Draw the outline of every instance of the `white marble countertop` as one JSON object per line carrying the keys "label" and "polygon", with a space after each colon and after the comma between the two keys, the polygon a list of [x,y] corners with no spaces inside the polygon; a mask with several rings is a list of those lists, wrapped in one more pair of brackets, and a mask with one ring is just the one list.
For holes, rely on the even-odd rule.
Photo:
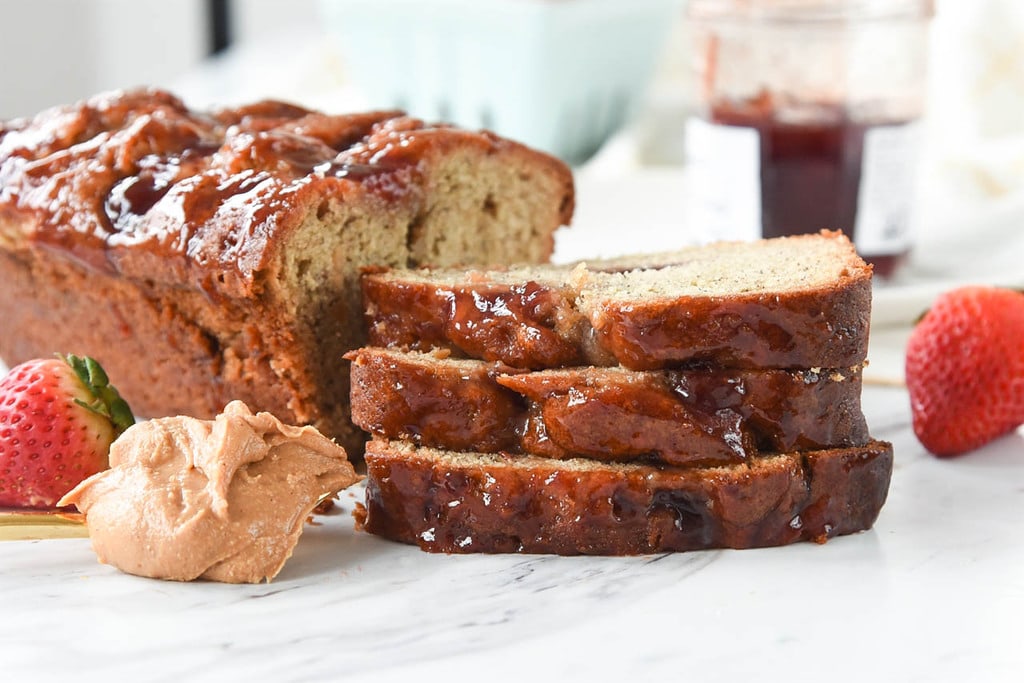
{"label": "white marble countertop", "polygon": [[911,433],[905,390],[868,386],[863,397],[874,435],[895,442],[896,464],[889,499],[874,530],[827,543],[743,551],[714,551],[632,558],[432,555],[354,531],[350,512],[360,489],[344,494],[340,512],[307,529],[291,561],[272,584],[240,586],[205,583],[179,584],[132,577],[97,563],[85,539],[0,544],[0,648],[4,680],[63,678],[125,680],[393,680],[566,678],[651,680],[653,675],[697,681],[732,680],[753,674],[760,680],[1018,680],[1024,663],[1019,626],[1024,609],[1024,538],[1020,526],[1024,489],[1024,438],[1018,433],[964,458],[942,461],[925,454]]}
{"label": "white marble countertop", "polygon": [[[97,563],[86,539],[0,543],[0,680],[209,681],[567,680],[805,681],[1020,681],[1024,671],[1020,624],[1024,611],[1024,430],[959,459],[939,460],[926,454],[910,430],[908,396],[898,383],[906,325],[938,290],[962,280],[1021,285],[1024,233],[1018,229],[1024,196],[1008,197],[983,216],[970,207],[953,217],[937,191],[922,205],[933,210],[917,251],[925,278],[876,291],[876,319],[871,358],[863,404],[874,436],[894,442],[896,461],[889,498],[873,530],[826,543],[743,551],[712,551],[630,558],[432,555],[354,531],[350,511],[363,492],[358,487],[343,495],[339,511],[306,530],[293,557],[273,583],[264,585],[178,584],[129,576]],[[672,248],[679,243],[682,180],[674,170],[619,177],[623,165],[611,159],[580,175],[577,224],[558,243],[561,258]],[[194,105],[272,95],[300,99],[325,82],[300,69],[252,64],[248,53],[174,85]],[[303,52],[275,45],[274,60],[296,53],[307,62],[324,61],[316,45]],[[340,109],[350,92],[310,103]],[[931,221],[948,217],[951,229],[937,234]]]}
{"label": "white marble countertop", "polygon": [[[1024,609],[1024,430],[960,459],[939,460],[925,453],[911,432],[907,391],[898,387],[907,325],[874,328],[863,405],[874,436],[894,442],[896,463],[888,502],[873,530],[827,543],[743,551],[715,551],[633,558],[432,555],[354,531],[350,512],[362,493],[358,487],[343,495],[341,510],[305,532],[293,557],[273,583],[253,586],[169,583],[129,576],[97,563],[86,539],[0,543],[0,681],[74,676],[84,680],[270,681],[351,680],[505,680],[539,678],[727,681],[756,675],[757,680],[904,681],[1019,681],[1024,664],[1019,625]],[[646,202],[645,191],[664,198],[672,175],[632,184],[582,175],[577,225],[559,239],[558,257],[575,258],[588,250],[655,250],[672,241],[673,201],[648,204],[642,223],[620,229],[629,216],[625,203]],[[900,312],[922,303],[900,286],[876,290],[876,313],[898,322]]]}
{"label": "white marble countertop", "polygon": [[[455,680],[680,680],[979,681],[1020,680],[1024,666],[1019,624],[1024,611],[1024,430],[960,459],[941,461],[926,454],[911,432],[907,392],[898,386],[907,323],[929,295],[957,280],[948,278],[878,288],[875,313],[887,322],[874,328],[864,407],[874,436],[894,442],[896,462],[889,498],[873,530],[827,543],[743,551],[714,551],[632,558],[432,555],[355,531],[350,513],[362,490],[344,493],[340,511],[305,531],[293,557],[274,583],[262,585],[178,584],[132,577],[97,563],[86,539],[0,543],[0,681],[57,679],[170,681]],[[559,239],[558,257],[665,248],[679,244],[679,175],[669,172],[625,178],[581,173],[577,224]],[[960,279],[1021,278],[1019,268],[978,267]],[[1012,247],[989,252],[1001,264],[1020,264],[1022,237]],[[963,256],[963,246],[940,251],[935,240],[918,250],[934,265],[943,253]],[[983,232],[976,226],[970,238],[977,244]]]}

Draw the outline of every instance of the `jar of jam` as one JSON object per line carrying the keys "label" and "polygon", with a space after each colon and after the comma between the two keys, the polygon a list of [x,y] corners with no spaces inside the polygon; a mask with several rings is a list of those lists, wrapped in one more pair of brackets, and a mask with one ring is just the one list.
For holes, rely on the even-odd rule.
{"label": "jar of jam", "polygon": [[690,0],[688,9],[698,90],[695,114],[687,121],[686,146],[694,184],[691,221],[703,239],[747,239],[813,232],[826,228],[845,232],[881,277],[891,276],[911,246],[910,217],[925,95],[928,23],[933,13],[933,0]]}

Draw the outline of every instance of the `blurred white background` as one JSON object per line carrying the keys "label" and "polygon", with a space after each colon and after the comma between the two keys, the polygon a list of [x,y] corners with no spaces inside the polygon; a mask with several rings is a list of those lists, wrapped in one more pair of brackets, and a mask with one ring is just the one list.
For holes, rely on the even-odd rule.
{"label": "blurred white background", "polygon": [[[230,17],[230,47],[212,58],[211,0],[0,0],[0,119],[30,115],[48,106],[71,102],[102,90],[147,85],[170,88],[195,108],[273,97],[335,112],[395,103],[372,101],[359,87],[338,38],[329,33],[320,3],[315,0],[223,0]],[[917,243],[914,275],[929,282],[925,296],[954,280],[981,280],[1023,285],[1024,225],[1024,0],[938,0],[932,30],[929,102],[919,197],[914,214]],[[630,125],[611,139],[593,160],[578,169],[579,194],[576,229],[567,232],[567,253],[600,247],[599,231],[616,232],[624,222],[637,223],[637,206],[645,206],[642,223],[651,249],[685,240],[681,208],[686,196],[680,177],[683,162],[681,137],[689,100],[689,52],[680,9],[658,63],[657,73]],[[612,0],[478,0],[474,0],[477,7],[514,3],[560,6]],[[531,49],[523,46],[521,63],[493,74],[496,82],[508,84],[526,68]],[[524,105],[543,109],[543,102],[526,101]],[[906,310],[919,311],[920,296]],[[639,0],[616,0],[626,7]]]}
{"label": "blurred white background", "polygon": [[[206,63],[210,49],[210,0],[0,0],[0,64],[0,119],[31,115],[48,106],[70,102],[102,90],[145,85],[184,88],[197,106],[261,96],[296,98],[319,103],[347,102],[335,92],[349,82],[340,51],[327,36],[317,0],[228,0],[233,67],[227,75]],[[942,131],[942,144],[966,158],[977,153],[991,157],[983,191],[998,192],[1021,182],[1024,171],[1024,153],[1016,142],[1024,138],[1024,3],[1019,0],[938,0],[933,30],[931,118]],[[684,32],[676,27],[661,61],[660,76],[652,90],[654,103],[673,116],[687,86],[687,56]],[[672,160],[671,150],[660,150]]]}
{"label": "blurred white background", "polygon": [[[216,77],[224,72],[209,64],[211,0],[0,0],[0,64],[0,119],[30,115],[46,107],[69,102],[103,90],[144,85],[185,88],[204,101],[190,103],[200,106],[261,96],[289,97],[320,102],[344,101],[333,92],[349,83],[340,51],[327,36],[317,0],[228,0],[232,49],[219,60],[231,62],[230,83]],[[1024,136],[1024,3],[1019,0],[938,0],[933,30],[931,118],[943,131],[943,145],[963,147],[988,142],[1002,143]],[[652,91],[655,106],[678,107],[687,86],[687,56],[684,32],[676,27],[661,60],[660,74]],[[992,192],[1016,182],[1015,173],[1024,173],[1024,157],[1018,157],[1016,149],[982,150],[1005,158],[984,182]]]}
{"label": "blurred white background", "polygon": [[[177,79],[199,67],[210,51],[210,2],[199,0],[0,0],[0,64],[0,120],[30,115],[48,106],[68,103],[100,91],[142,85],[173,85]],[[301,33],[320,36],[317,0],[236,0],[229,3],[234,44],[265,44],[270,48],[279,35]],[[269,93],[276,84],[266,83]]]}

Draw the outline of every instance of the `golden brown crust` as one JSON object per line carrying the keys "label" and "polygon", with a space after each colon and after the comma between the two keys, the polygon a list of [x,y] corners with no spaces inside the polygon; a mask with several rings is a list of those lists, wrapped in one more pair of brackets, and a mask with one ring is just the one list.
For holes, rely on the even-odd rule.
{"label": "golden brown crust", "polygon": [[746,548],[776,546],[804,540],[823,542],[834,536],[870,529],[885,501],[892,468],[892,445],[874,441],[862,447],[756,458],[749,464],[718,468],[659,468],[650,466],[597,464],[587,461],[560,461],[536,457],[448,453],[374,440],[367,445],[366,458],[368,473],[365,508],[358,512],[358,523],[367,531],[435,553],[501,552],[624,555],[716,548]]}

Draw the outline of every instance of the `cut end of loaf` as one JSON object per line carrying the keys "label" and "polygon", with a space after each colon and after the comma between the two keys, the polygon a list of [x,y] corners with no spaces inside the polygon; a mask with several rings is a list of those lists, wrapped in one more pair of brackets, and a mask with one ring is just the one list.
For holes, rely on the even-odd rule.
{"label": "cut end of loaf", "polygon": [[[309,391],[326,418],[329,433],[352,433],[349,417],[349,366],[341,361],[343,354],[366,343],[359,278],[363,266],[409,268],[425,262],[445,266],[456,263],[512,260],[528,262],[543,262],[551,255],[553,231],[568,220],[572,202],[572,176],[546,166],[545,159],[522,147],[505,145],[486,154],[475,147],[449,150],[447,154],[422,162],[420,202],[392,207],[361,207],[351,202],[332,202],[320,208],[294,236],[285,255],[286,301],[295,304],[302,344],[317,363],[308,375],[314,382]],[[357,435],[346,437],[345,446],[355,451]]]}

